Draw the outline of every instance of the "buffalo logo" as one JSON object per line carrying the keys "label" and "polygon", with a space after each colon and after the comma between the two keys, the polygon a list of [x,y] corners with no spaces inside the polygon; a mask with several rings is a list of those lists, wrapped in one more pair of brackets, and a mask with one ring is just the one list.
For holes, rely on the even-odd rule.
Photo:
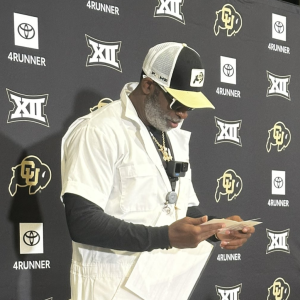
{"label": "buffalo logo", "polygon": [[181,8],[183,4],[184,0],[159,0],[159,5],[155,7],[154,17],[168,17],[176,20],[180,22],[181,23],[185,24],[184,16],[182,12],[181,13]]}
{"label": "buffalo logo", "polygon": [[242,120],[232,121],[226,121],[219,118],[215,117],[216,126],[218,127],[219,131],[215,139],[215,144],[221,143],[223,142],[227,142],[235,144],[242,147],[241,138],[239,135],[239,131],[241,128]]}
{"label": "buffalo logo", "polygon": [[267,300],[286,300],[289,298],[290,292],[290,287],[288,283],[282,278],[278,277],[274,282],[268,289],[268,296]]}
{"label": "buffalo logo", "polygon": [[274,127],[272,129],[268,130],[268,134],[269,133],[266,146],[267,152],[270,152],[272,146],[277,146],[277,151],[280,152],[286,148],[287,148],[290,143],[291,139],[291,135],[290,131],[285,125],[285,124],[279,121],[280,122],[275,123]]}
{"label": "buffalo logo", "polygon": [[87,58],[86,66],[104,66],[109,67],[118,71],[122,72],[121,64],[118,58],[118,54],[121,48],[121,41],[115,42],[106,42],[99,40],[85,34],[86,38],[87,46],[91,48],[92,52]]}
{"label": "buffalo logo", "polygon": [[231,36],[234,35],[239,32],[242,26],[242,19],[241,15],[237,12],[233,6],[229,4],[225,4],[222,9],[216,12],[217,17],[215,23],[214,28],[214,32],[216,36],[219,34],[221,28],[222,29],[227,31],[227,36]]}
{"label": "buffalo logo", "polygon": [[29,187],[29,195],[32,195],[36,193],[40,190],[45,188],[49,183],[51,179],[51,171],[49,167],[41,161],[38,157],[32,155],[24,158],[20,164],[12,168],[13,175],[10,182],[9,188],[9,192],[13,197],[16,193],[18,187]]}
{"label": "buffalo logo", "polygon": [[278,251],[289,253],[290,253],[290,250],[287,240],[289,236],[290,229],[288,229],[281,231],[274,231],[266,228],[267,236],[269,238],[270,242],[267,247],[266,254],[267,254]]}
{"label": "buffalo logo", "polygon": [[216,189],[215,196],[216,203],[220,201],[221,195],[227,195],[228,202],[236,198],[240,193],[243,185],[241,177],[237,175],[235,171],[231,169],[228,170],[223,173],[223,176],[218,179],[217,178],[218,185]]}
{"label": "buffalo logo", "polygon": [[232,287],[226,287],[216,286],[215,285],[217,294],[220,298],[218,299],[223,300],[238,300],[240,299],[239,296],[241,292],[242,286],[242,284],[237,285]]}
{"label": "buffalo logo", "polygon": [[288,99],[286,100],[291,100],[290,95],[290,93],[288,89],[288,85],[290,84],[291,75],[283,76],[276,75],[271,73],[272,72],[267,71],[267,77],[270,83],[270,86],[267,91],[267,97],[272,96],[278,96]]}
{"label": "buffalo logo", "polygon": [[204,83],[205,74],[205,70],[203,69],[192,69],[191,75],[190,86],[195,87],[202,87]]}
{"label": "buffalo logo", "polygon": [[197,82],[201,83],[203,80],[203,73],[201,72],[197,75],[196,75],[193,81],[193,85],[194,84]]}

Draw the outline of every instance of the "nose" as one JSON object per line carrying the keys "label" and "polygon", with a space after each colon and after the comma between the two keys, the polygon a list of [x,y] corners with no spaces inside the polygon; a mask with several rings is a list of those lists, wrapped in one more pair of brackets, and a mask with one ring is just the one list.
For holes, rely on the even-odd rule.
{"label": "nose", "polygon": [[182,108],[183,109],[178,110],[175,112],[177,116],[184,120],[185,119],[188,117],[188,111],[186,109]]}

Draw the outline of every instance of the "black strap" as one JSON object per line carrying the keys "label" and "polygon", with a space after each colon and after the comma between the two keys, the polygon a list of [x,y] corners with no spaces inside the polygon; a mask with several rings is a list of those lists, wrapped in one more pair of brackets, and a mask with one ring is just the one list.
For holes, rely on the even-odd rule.
{"label": "black strap", "polygon": [[[168,144],[173,160],[175,160],[175,158],[173,150],[172,145],[168,136],[166,132],[165,134],[165,138],[166,144]],[[178,179],[178,177],[171,177],[167,176],[169,177],[170,184],[171,182],[172,191],[174,192],[176,188],[176,182]]]}

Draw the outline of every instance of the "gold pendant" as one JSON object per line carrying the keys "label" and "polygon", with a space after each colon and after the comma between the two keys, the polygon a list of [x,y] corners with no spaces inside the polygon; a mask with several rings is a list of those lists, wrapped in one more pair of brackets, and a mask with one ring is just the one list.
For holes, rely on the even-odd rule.
{"label": "gold pendant", "polygon": [[170,155],[166,152],[164,152],[163,155],[163,159],[166,161],[171,161],[172,160],[172,156]]}
{"label": "gold pendant", "polygon": [[168,153],[165,147],[161,146],[159,150],[160,151],[162,152],[163,156],[163,160],[166,161],[170,161],[172,160],[172,156],[168,154]]}
{"label": "gold pendant", "polygon": [[165,143],[164,132],[162,132],[162,135],[163,145],[159,144],[158,142],[152,133],[150,131],[150,134],[154,141],[158,147],[160,149],[158,149],[162,154],[164,162],[165,161],[170,161],[172,160],[172,156],[168,153],[166,146],[165,148]]}

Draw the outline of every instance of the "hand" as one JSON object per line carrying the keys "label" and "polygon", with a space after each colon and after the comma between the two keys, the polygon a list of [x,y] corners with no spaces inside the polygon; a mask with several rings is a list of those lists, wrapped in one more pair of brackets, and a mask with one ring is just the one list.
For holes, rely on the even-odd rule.
{"label": "hand", "polygon": [[195,248],[201,241],[205,240],[216,233],[220,229],[226,225],[222,224],[223,223],[217,224],[210,224],[203,226],[199,226],[207,221],[207,216],[204,216],[200,218],[192,218],[186,217],[173,223],[169,227],[169,239],[171,247],[181,248],[179,249],[188,248]]}
{"label": "hand", "polygon": [[[255,231],[255,227],[244,227],[243,229],[239,231],[235,230],[229,231],[229,230],[224,233],[226,234],[217,233],[216,235],[219,240],[221,240],[220,247],[229,250],[233,250],[243,246],[243,244],[247,242],[247,241]],[[225,219],[233,220],[239,222],[244,221],[238,216],[232,216]]]}

